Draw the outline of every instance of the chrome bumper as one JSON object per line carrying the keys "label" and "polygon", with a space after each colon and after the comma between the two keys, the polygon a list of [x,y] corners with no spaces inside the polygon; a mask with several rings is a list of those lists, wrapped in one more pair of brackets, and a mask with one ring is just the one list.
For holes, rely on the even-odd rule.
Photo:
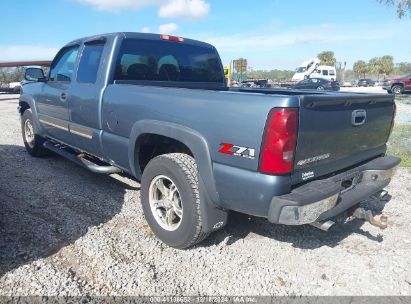
{"label": "chrome bumper", "polygon": [[[289,194],[273,198],[270,205],[268,220],[274,223],[290,225],[299,225],[312,223],[321,220],[325,220],[342,212],[364,200],[370,196],[380,191],[388,185],[401,159],[394,157],[382,157],[386,161],[383,169],[378,168],[372,169],[374,161],[324,180],[317,180],[303,185],[295,189]],[[349,176],[353,183],[348,187],[342,184]]]}

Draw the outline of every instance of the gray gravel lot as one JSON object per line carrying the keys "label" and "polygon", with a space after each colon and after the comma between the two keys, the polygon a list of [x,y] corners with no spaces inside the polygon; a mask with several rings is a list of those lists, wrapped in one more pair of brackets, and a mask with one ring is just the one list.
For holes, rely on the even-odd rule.
{"label": "gray gravel lot", "polygon": [[169,248],[157,241],[145,222],[139,200],[139,184],[126,176],[116,175],[107,176],[93,174],[60,157],[32,158],[25,151],[21,138],[16,96],[0,95],[0,295],[216,295],[411,295],[411,172],[401,168],[388,189],[393,197],[389,203],[370,201],[376,214],[383,208],[389,219],[389,228],[382,231],[366,223],[355,221],[326,233],[309,226],[294,227],[274,226],[262,219],[232,213],[228,226],[192,250],[177,250]]}

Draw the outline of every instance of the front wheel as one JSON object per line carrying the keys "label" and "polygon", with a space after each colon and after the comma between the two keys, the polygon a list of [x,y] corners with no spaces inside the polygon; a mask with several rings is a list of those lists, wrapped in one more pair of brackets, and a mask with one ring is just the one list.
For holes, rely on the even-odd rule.
{"label": "front wheel", "polygon": [[392,93],[393,93],[397,95],[402,94],[403,90],[403,87],[399,85],[394,85],[391,89]]}
{"label": "front wheel", "polygon": [[324,87],[323,86],[319,86],[318,88],[317,86],[317,90],[322,91],[324,90]]}
{"label": "front wheel", "polygon": [[143,173],[141,185],[141,200],[145,217],[154,234],[163,242],[172,247],[181,249],[190,247],[205,239],[209,234],[202,231],[202,225],[203,217],[200,206],[202,204],[199,189],[197,165],[193,157],[180,153],[172,153],[155,157],[148,164]]}
{"label": "front wheel", "polygon": [[36,157],[45,155],[48,151],[43,147],[44,139],[35,133],[35,128],[34,128],[32,111],[30,109],[26,109],[23,114],[21,120],[21,125],[23,140],[26,149],[29,154]]}

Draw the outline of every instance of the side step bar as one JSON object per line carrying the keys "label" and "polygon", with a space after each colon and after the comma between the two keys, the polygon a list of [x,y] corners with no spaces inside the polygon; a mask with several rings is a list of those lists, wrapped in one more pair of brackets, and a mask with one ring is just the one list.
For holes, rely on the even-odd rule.
{"label": "side step bar", "polygon": [[50,150],[59,155],[64,157],[89,170],[95,173],[110,174],[123,172],[121,169],[114,166],[109,165],[105,166],[99,165],[89,160],[88,160],[81,156],[67,150],[60,146],[57,146],[49,141],[43,142],[44,147]]}

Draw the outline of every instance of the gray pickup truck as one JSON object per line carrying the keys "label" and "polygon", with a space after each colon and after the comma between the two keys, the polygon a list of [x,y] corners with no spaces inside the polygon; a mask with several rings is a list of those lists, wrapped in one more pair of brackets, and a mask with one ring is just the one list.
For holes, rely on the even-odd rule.
{"label": "gray pickup truck", "polygon": [[70,42],[59,51],[52,63],[47,76],[39,68],[27,68],[26,80],[31,81],[23,86],[19,103],[23,140],[29,154],[39,156],[51,151],[68,158],[95,173],[126,173],[141,181],[141,200],[146,220],[158,238],[168,245],[178,248],[187,248],[203,240],[212,232],[225,226],[229,210],[266,218],[274,224],[296,225],[311,224],[325,230],[334,223],[334,219],[348,212],[384,226],[366,212],[358,212],[358,203],[380,192],[388,185],[400,159],[385,155],[387,141],[393,126],[395,107],[392,95],[346,94],[309,91],[262,89],[245,89],[229,90],[226,85],[222,64],[216,49],[209,44],[185,38],[165,35],[133,33],[114,33],[80,39]]}

